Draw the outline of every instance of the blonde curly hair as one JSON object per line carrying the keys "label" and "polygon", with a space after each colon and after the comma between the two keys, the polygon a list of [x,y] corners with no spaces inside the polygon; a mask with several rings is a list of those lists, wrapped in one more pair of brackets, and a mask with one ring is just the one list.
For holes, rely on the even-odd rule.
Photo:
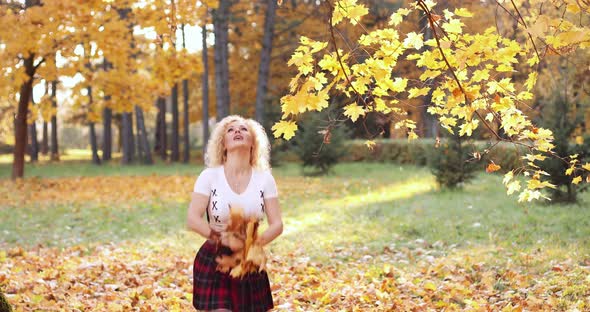
{"label": "blonde curly hair", "polygon": [[217,167],[223,165],[226,160],[226,154],[224,138],[229,124],[236,121],[240,121],[245,123],[253,137],[253,144],[250,155],[250,164],[254,169],[261,170],[265,170],[270,169],[270,144],[266,133],[262,125],[253,119],[249,119],[236,115],[230,115],[219,121],[215,126],[207,145],[207,149],[205,157],[205,163],[207,167]]}

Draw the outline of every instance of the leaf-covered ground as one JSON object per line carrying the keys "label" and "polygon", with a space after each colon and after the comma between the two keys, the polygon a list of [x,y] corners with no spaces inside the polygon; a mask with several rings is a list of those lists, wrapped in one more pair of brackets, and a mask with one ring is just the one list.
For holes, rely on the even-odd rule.
{"label": "leaf-covered ground", "polygon": [[[514,311],[590,311],[590,212],[584,204],[567,206],[517,205],[516,200],[505,196],[498,175],[482,175],[462,191],[438,191],[427,169],[376,164],[349,164],[338,166],[334,175],[323,178],[303,178],[293,166],[275,168],[280,191],[286,231],[268,248],[271,255],[270,274],[277,311],[427,311],[431,310]],[[102,176],[74,177],[55,177],[63,174],[43,173],[16,183],[0,179],[0,287],[18,311],[60,311],[64,310],[97,311],[137,311],[190,310],[192,259],[203,239],[184,230],[186,208],[195,175],[169,175],[169,169],[140,176],[113,176],[116,167]],[[199,172],[192,166],[186,166],[185,173]]]}

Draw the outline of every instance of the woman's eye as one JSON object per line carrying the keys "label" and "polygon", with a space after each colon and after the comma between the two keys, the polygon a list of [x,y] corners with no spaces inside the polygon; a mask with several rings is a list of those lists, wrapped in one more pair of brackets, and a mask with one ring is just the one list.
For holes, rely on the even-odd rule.
{"label": "woman's eye", "polygon": [[235,130],[233,128],[229,128],[227,131],[227,132],[231,132]]}
{"label": "woman's eye", "polygon": [[242,127],[241,130],[242,131],[247,131],[247,128],[246,127]]}

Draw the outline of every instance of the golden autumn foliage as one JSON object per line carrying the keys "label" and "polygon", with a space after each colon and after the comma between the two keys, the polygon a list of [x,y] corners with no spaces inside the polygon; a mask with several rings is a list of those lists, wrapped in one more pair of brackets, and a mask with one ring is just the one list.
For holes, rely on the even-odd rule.
{"label": "golden autumn foliage", "polygon": [[[555,157],[552,131],[534,126],[524,111],[534,96],[532,92],[544,57],[576,53],[587,56],[590,45],[590,29],[577,21],[578,17],[587,22],[590,5],[571,0],[559,4],[541,0],[529,1],[495,1],[495,6],[511,15],[516,28],[525,35],[506,37],[493,25],[481,31],[466,28],[464,21],[478,16],[464,8],[450,9],[431,0],[411,2],[391,15],[389,25],[367,31],[354,39],[364,57],[358,57],[357,50],[337,45],[334,34],[341,23],[356,25],[368,11],[362,1],[349,0],[327,3],[331,7],[330,24],[331,38],[326,41],[319,41],[302,36],[298,47],[292,55],[288,64],[297,68],[298,72],[290,83],[290,92],[281,99],[282,120],[273,126],[275,137],[291,138],[297,128],[296,122],[300,115],[308,111],[321,111],[329,106],[330,94],[335,92],[350,98],[352,102],[343,107],[342,115],[354,122],[369,112],[392,114],[398,118],[394,127],[406,129],[409,140],[417,138],[416,123],[408,117],[407,108],[402,103],[429,96],[428,112],[438,118],[442,127],[452,133],[454,127],[458,127],[460,136],[470,136],[480,127],[491,133],[494,140],[511,142],[529,147],[532,154],[539,153]],[[516,170],[528,179],[527,187],[520,192],[519,201],[546,198],[539,189],[553,186],[542,178],[548,174],[532,160]],[[406,18],[418,14],[424,17],[427,26],[417,32],[406,32],[399,27]],[[423,72],[418,79],[406,76],[407,72],[398,69],[403,59],[411,62]],[[577,184],[590,172],[578,170]],[[544,10],[518,10],[525,6],[535,8],[549,6]],[[525,77],[526,81],[515,81],[514,77],[517,73]],[[494,124],[498,124],[506,137],[500,136]]]}

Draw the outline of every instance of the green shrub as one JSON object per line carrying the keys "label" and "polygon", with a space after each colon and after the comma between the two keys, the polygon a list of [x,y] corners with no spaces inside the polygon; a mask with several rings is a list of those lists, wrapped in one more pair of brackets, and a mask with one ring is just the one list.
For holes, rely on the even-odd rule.
{"label": "green shrub", "polygon": [[569,155],[578,154],[577,160],[582,163],[589,161],[590,155],[590,137],[586,137],[583,144],[579,145],[572,142],[575,135],[576,130],[581,127],[584,120],[583,110],[579,108],[583,104],[575,101],[568,101],[566,97],[561,95],[561,92],[557,92],[552,97],[540,100],[542,111],[542,117],[537,122],[544,127],[552,130],[554,138],[553,144],[555,145],[553,151],[559,157],[549,157],[539,164],[546,172],[550,174],[548,181],[557,187],[549,190],[553,203],[566,202],[577,202],[577,192],[586,190],[587,186],[579,186],[572,184],[572,179],[579,174],[566,175],[566,171],[571,165],[569,161]]}
{"label": "green shrub", "polygon": [[348,129],[341,125],[331,128],[329,143],[325,141],[325,135],[321,132],[326,130],[328,112],[317,114],[308,114],[304,120],[299,125],[300,131],[294,138],[293,143],[294,147],[292,149],[302,162],[303,169],[310,167],[314,168],[313,174],[324,174],[328,173],[332,166],[336,164],[346,153],[346,149],[344,145],[344,141],[348,134]]}
{"label": "green shrub", "polygon": [[446,188],[454,188],[459,187],[473,179],[478,168],[479,160],[474,158],[473,154],[476,150],[476,146],[465,138],[458,135],[452,135],[442,141],[439,147],[431,151],[428,158],[429,166],[439,185]]}

